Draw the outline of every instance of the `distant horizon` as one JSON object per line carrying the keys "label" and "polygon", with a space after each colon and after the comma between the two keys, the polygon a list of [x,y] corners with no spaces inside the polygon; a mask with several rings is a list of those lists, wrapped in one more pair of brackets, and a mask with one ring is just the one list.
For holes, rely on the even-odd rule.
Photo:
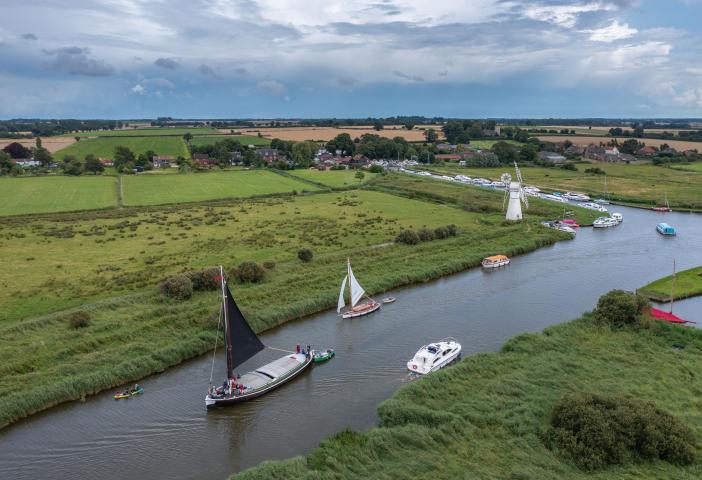
{"label": "distant horizon", "polygon": [[418,111],[449,118],[702,118],[702,0],[672,0],[666,3],[654,0],[475,0],[470,2],[402,0],[317,1],[285,0],[172,0],[166,4],[149,0],[33,2],[5,0],[0,25],[0,118],[134,119],[160,116],[213,118],[357,118],[405,115]]}
{"label": "distant horizon", "polygon": [[71,120],[86,121],[105,120],[109,121],[134,122],[156,121],[160,118],[167,118],[174,122],[252,121],[300,121],[361,120],[372,119],[389,120],[395,118],[422,118],[428,120],[436,119],[451,120],[473,120],[516,121],[555,121],[568,120],[583,121],[587,120],[600,121],[632,121],[636,122],[657,121],[702,122],[702,117],[626,117],[622,116],[600,117],[591,117],[587,116],[579,117],[515,117],[501,116],[491,117],[469,116],[445,116],[437,115],[433,116],[417,115],[364,116],[348,116],[342,117],[338,116],[322,117],[189,117],[171,117],[159,115],[155,117],[64,117],[20,117],[14,118],[0,117],[0,121],[16,121],[20,122],[39,121],[54,121]]}

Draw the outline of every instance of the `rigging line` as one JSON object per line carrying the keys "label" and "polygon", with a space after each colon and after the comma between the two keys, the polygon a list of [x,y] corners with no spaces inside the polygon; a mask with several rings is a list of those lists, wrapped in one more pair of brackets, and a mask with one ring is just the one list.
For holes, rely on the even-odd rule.
{"label": "rigging line", "polygon": [[215,340],[215,346],[213,352],[211,371],[211,374],[209,384],[212,385],[213,376],[214,370],[215,358],[220,328],[222,317],[222,309],[220,309],[217,330],[217,334]]}
{"label": "rigging line", "polygon": [[272,350],[274,350],[279,351],[287,353],[295,354],[296,352],[291,351],[277,348],[268,346],[265,347]]}

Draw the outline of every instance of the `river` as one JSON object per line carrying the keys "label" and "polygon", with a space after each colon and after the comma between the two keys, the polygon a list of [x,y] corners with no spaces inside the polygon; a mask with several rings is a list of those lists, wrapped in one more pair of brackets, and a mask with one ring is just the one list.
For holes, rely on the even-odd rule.
{"label": "river", "polygon": [[[404,364],[423,343],[452,335],[462,343],[464,355],[498,350],[508,338],[522,332],[538,332],[546,326],[578,317],[582,312],[593,308],[599,296],[612,288],[634,289],[671,272],[674,257],[680,270],[702,264],[702,215],[675,213],[662,214],[612,205],[609,210],[624,213],[623,225],[608,229],[581,228],[577,238],[518,257],[506,268],[488,272],[476,269],[428,283],[385,293],[397,297],[397,302],[370,316],[344,321],[329,311],[287,324],[261,336],[264,344],[291,350],[296,343],[335,348],[338,356],[329,363],[317,366],[289,384],[255,401],[210,413],[204,409],[204,396],[210,375],[212,355],[205,355],[142,381],[146,394],[124,401],[113,401],[110,391],[89,398],[84,402],[72,402],[38,414],[0,431],[0,478],[29,479],[48,477],[57,479],[100,478],[104,480],[131,478],[219,479],[268,459],[283,459],[308,452],[326,437],[346,428],[366,429],[377,423],[376,406],[409,380]],[[702,324],[702,298],[676,302],[675,314]],[[242,372],[280,356],[280,352],[266,350],[237,370]],[[655,224],[664,220],[678,228],[678,237],[663,237],[654,231]],[[224,360],[218,355],[215,382],[224,378]],[[356,273],[362,283],[363,271]]]}

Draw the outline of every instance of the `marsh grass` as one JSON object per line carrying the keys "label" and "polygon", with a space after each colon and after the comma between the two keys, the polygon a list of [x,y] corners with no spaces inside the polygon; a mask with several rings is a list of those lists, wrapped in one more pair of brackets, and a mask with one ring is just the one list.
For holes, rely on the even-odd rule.
{"label": "marsh grass", "polygon": [[[698,445],[702,434],[702,414],[698,376],[702,363],[702,332],[659,323],[648,329],[611,329],[597,325],[587,315],[582,319],[548,328],[539,334],[523,334],[509,340],[499,353],[473,355],[453,366],[402,387],[393,397],[379,405],[380,426],[364,432],[344,431],[326,440],[308,455],[281,462],[267,462],[232,477],[237,480],[266,479],[404,479],[425,478],[448,479],[618,479],[641,478],[662,479],[701,478],[702,468],[699,462],[683,467],[660,461],[642,461],[634,458],[622,464],[593,472],[585,472],[565,456],[548,448],[544,442],[552,408],[567,394],[590,392],[608,396],[622,396],[656,403],[690,427]],[[672,345],[685,345],[682,352]]]}
{"label": "marsh grass", "polygon": [[638,293],[646,296],[655,301],[662,302],[670,301],[671,292],[675,299],[682,299],[702,295],[702,267],[696,267],[691,269],[685,270],[677,273],[675,279],[675,286],[674,290],[672,289],[673,279],[672,275],[661,278],[650,283],[639,289]]}

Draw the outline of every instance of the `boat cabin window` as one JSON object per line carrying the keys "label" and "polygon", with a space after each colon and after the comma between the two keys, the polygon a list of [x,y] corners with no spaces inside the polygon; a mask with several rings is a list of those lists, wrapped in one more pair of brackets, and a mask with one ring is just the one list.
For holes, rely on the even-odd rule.
{"label": "boat cabin window", "polygon": [[438,350],[434,345],[427,347],[427,349],[430,353],[435,354],[436,354]]}

